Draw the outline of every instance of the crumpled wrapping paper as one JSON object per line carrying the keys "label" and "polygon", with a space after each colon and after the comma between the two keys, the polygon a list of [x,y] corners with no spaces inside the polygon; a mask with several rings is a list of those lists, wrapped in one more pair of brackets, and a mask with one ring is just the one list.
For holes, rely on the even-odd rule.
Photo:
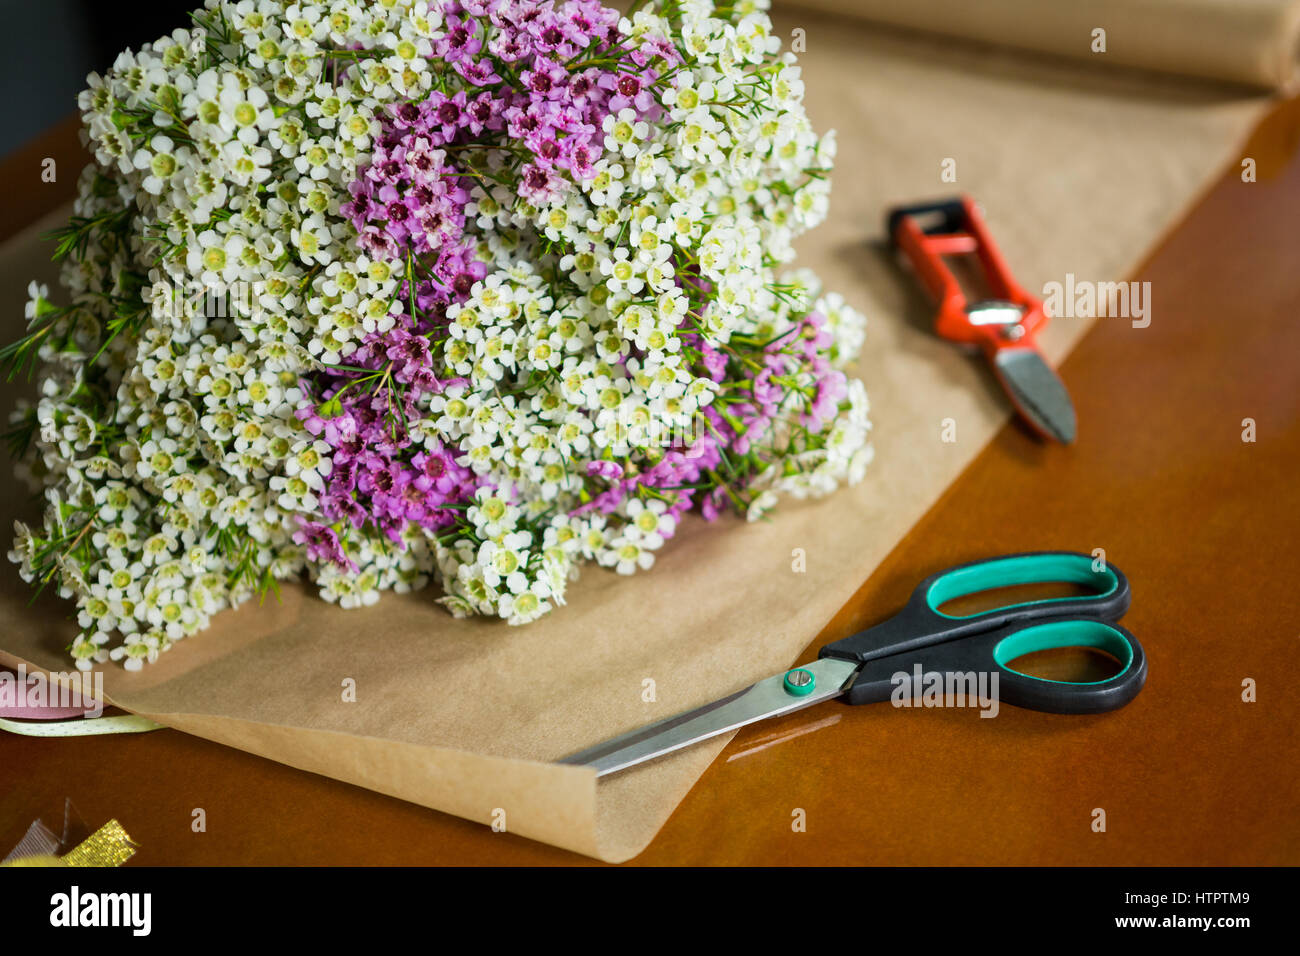
{"label": "crumpled wrapping paper", "polygon": [[[944,34],[965,41],[975,40],[1054,56],[1087,60],[1099,69],[1132,68],[1173,73],[1272,89],[1294,88],[1300,76],[1300,0],[791,0],[791,5],[874,21],[883,24]],[[1097,29],[1104,31],[1104,49],[1094,42]]]}
{"label": "crumpled wrapping paper", "polygon": [[[608,861],[629,859],[645,847],[729,736],[597,782],[591,770],[549,762],[611,735],[728,693],[788,666],[1008,417],[1008,405],[983,365],[930,334],[931,306],[879,245],[887,205],[966,191],[981,199],[992,231],[1020,280],[1031,290],[1071,272],[1080,278],[1117,281],[1235,151],[1263,106],[1260,99],[1144,75],[1114,73],[881,30],[850,20],[779,10],[778,31],[805,30],[802,66],[815,126],[840,130],[831,219],[802,242],[800,260],[870,316],[866,352],[858,370],[872,398],[877,457],[864,482],[820,502],[784,502],[770,523],[689,521],[650,571],[627,579],[590,567],[561,611],[522,629],[482,620],[455,621],[434,604],[435,592],[385,597],[374,607],[343,612],[301,587],[285,587],[282,601],[220,614],[210,630],[183,642],[140,673],[105,666],[105,693],[112,703],[186,732]],[[75,630],[66,605],[48,596],[29,606],[29,593],[13,568],[0,571],[0,662],[58,671],[69,669],[63,649]],[[22,291],[32,276],[54,276],[35,234],[58,216],[0,248],[8,338],[20,328]],[[1087,329],[1088,319],[1054,319],[1041,344],[1058,361]],[[0,483],[4,527],[34,511],[5,467]],[[941,162],[956,159],[957,184],[940,182]],[[956,422],[956,442],[940,440],[945,418]],[[806,572],[792,570],[794,549],[803,549]],[[1161,312],[1155,289],[1152,321],[1178,321]],[[642,700],[645,680],[655,681],[655,701]],[[344,702],[347,681],[354,681],[356,702]],[[1041,455],[1071,454],[1067,448],[1042,447]]]}

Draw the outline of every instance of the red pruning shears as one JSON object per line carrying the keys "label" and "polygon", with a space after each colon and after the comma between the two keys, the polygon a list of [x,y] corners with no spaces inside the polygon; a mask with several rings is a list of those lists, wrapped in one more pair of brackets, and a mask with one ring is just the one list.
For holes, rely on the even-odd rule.
{"label": "red pruning shears", "polygon": [[[1068,444],[1076,437],[1076,420],[1073,407],[1063,383],[1035,345],[1036,335],[1047,322],[1041,300],[1029,294],[1015,281],[987,231],[977,206],[970,197],[895,208],[888,214],[887,229],[892,244],[905,252],[917,275],[940,307],[934,329],[947,340],[981,348],[1021,417],[1042,437]],[[972,302],[945,257],[975,263],[980,290]]]}

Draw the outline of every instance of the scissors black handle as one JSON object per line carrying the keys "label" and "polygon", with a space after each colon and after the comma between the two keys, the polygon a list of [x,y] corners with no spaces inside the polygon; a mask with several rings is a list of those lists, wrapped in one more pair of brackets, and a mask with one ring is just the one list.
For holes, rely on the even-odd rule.
{"label": "scissors black handle", "polygon": [[[922,580],[901,612],[879,625],[823,647],[818,656],[855,661],[862,665],[844,699],[855,705],[891,699],[905,676],[937,673],[949,677],[996,673],[999,700],[1028,709],[1069,714],[1097,713],[1117,709],[1132,700],[1143,687],[1147,671],[1146,655],[1134,635],[1115,624],[1131,603],[1128,580],[1117,567],[1076,552],[1052,551],[1002,556],[961,565]],[[1007,666],[1012,660],[1034,651],[1065,647],[1093,647],[1108,653],[1120,663],[1120,671],[1106,680],[1088,683],[1055,681],[1024,674]],[[968,616],[943,614],[938,607],[955,598],[999,587],[1061,581],[1085,587],[1090,593],[1080,596],[1015,603]]]}

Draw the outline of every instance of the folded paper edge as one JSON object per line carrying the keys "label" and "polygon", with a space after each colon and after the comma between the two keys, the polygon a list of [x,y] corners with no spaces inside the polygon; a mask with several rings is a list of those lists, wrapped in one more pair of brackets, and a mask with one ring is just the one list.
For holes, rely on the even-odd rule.
{"label": "folded paper edge", "polygon": [[[162,712],[130,711],[167,727],[287,765],[450,814],[592,857],[618,863],[636,853],[602,851],[597,839],[596,774],[591,768],[496,756],[356,734],[198,713]],[[1,649],[0,664],[54,679],[54,673]],[[121,707],[105,692],[103,703]],[[652,840],[657,828],[647,836],[642,848]]]}

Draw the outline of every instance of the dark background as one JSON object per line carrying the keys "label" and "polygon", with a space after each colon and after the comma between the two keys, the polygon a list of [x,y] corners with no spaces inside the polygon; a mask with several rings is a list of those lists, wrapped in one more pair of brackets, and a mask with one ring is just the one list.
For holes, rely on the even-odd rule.
{"label": "dark background", "polygon": [[190,23],[189,12],[200,7],[203,0],[0,0],[0,8],[7,31],[4,56],[0,57],[0,86],[6,107],[4,121],[0,126],[0,156],[6,155],[76,110],[76,96],[85,87],[86,74],[106,71],[121,51],[137,47]]}

